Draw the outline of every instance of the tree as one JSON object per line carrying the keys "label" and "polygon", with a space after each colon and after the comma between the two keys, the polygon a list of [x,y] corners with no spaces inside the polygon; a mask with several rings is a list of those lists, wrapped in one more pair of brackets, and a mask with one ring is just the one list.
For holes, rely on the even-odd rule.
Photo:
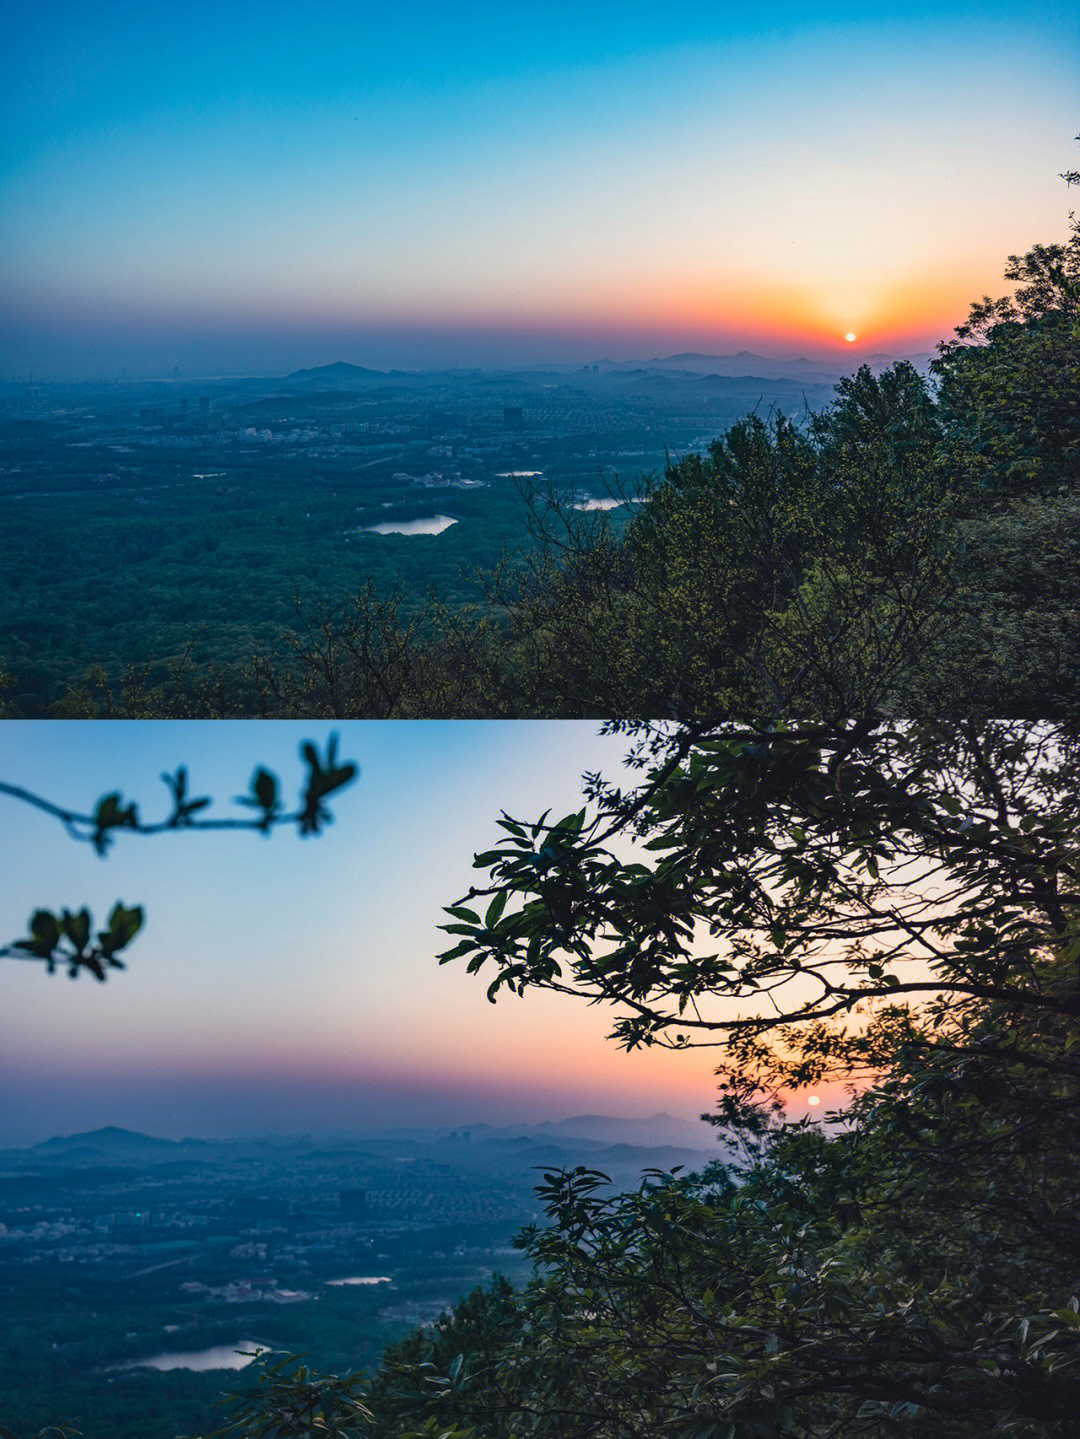
{"label": "tree", "polygon": [[527,711],[594,716],[661,715],[693,724],[733,713],[848,715],[886,707],[899,677],[911,668],[936,633],[952,572],[941,532],[946,489],[935,463],[936,422],[925,384],[908,365],[876,378],[866,368],[838,387],[836,403],[806,431],[780,416],[740,420],[707,450],[669,466],[619,538],[596,516],[579,517],[556,505],[531,565],[497,581],[496,597],[508,613],[515,670]]}
{"label": "tree", "polygon": [[993,300],[989,297],[972,306],[968,321],[957,329],[955,340],[942,343],[932,369],[938,381],[938,403],[946,434],[946,454],[957,469],[968,494],[1009,496],[1076,482],[1080,460],[1080,239],[1080,222],[1073,216],[1067,243],[1035,246],[1025,256],[1010,256],[1004,276],[1018,285],[1014,296]]}
{"label": "tree", "polygon": [[230,1414],[225,1424],[214,1432],[214,1439],[317,1439],[356,1439],[368,1433],[372,1415],[364,1403],[358,1375],[324,1376],[311,1372],[296,1355],[257,1352],[253,1385],[230,1396]]}
{"label": "tree", "polygon": [[[53,803],[17,785],[0,781],[0,793],[54,816],[74,841],[90,843],[102,858],[107,854],[118,832],[148,836],[177,831],[249,830],[268,836],[275,827],[295,826],[301,835],[317,835],[333,818],[325,800],[356,777],[357,767],[351,762],[338,762],[336,734],[329,738],[325,762],[309,740],[300,745],[306,771],[297,808],[290,811],[283,805],[278,778],[262,766],[254,770],[249,793],[235,802],[258,813],[252,818],[205,816],[212,798],[189,794],[187,769],[183,766],[161,778],[170,791],[171,811],[163,820],[144,821],[135,802],[126,803],[119,790],[102,796],[91,815],[80,813]],[[28,921],[28,936],[0,948],[0,956],[43,961],[51,974],[60,966],[74,979],[86,970],[103,982],[111,969],[124,969],[124,962],[118,957],[143,926],[144,914],[141,906],[126,906],[118,900],[110,913],[106,927],[93,937],[90,910],[35,910]]]}
{"label": "tree", "polygon": [[[894,1435],[913,1423],[935,1439],[981,1434],[1067,1437],[1080,1433],[1076,1124],[1080,1100],[1080,736],[1067,725],[984,724],[879,726],[852,724],[650,731],[641,736],[646,781],[625,794],[593,777],[590,807],[555,823],[502,818],[503,840],[476,860],[490,879],[449,910],[457,943],[442,959],[495,970],[488,996],[540,987],[619,1007],[613,1036],[622,1044],[719,1045],[722,1123],[739,1162],[695,1177],[651,1175],[636,1195],[609,1197],[589,1171],[548,1176],[549,1227],[524,1236],[538,1272],[519,1300],[519,1329],[494,1363],[474,1364],[468,1324],[459,1325],[464,1382],[432,1399],[416,1384],[414,1413],[426,1423],[476,1424],[479,1435],[518,1434],[618,1436]],[[779,1103],[786,1091],[832,1078],[848,1082],[851,1103],[826,1126],[787,1122]]]}
{"label": "tree", "polygon": [[[441,962],[466,960],[471,972],[495,966],[488,997],[540,987],[619,1007],[614,1037],[627,1047],[722,1042],[744,1076],[752,1069],[778,1084],[816,1082],[870,1049],[865,1027],[844,1040],[825,1025],[903,997],[945,998],[950,1006],[993,1000],[1057,1015],[1080,1014],[1064,963],[1080,937],[1080,875],[1074,802],[1080,790],[1080,736],[1068,725],[945,723],[881,725],[856,720],[840,724],[649,729],[641,737],[651,768],[644,784],[626,793],[593,776],[588,787],[595,806],[554,823],[502,819],[503,841],[476,859],[491,879],[449,910],[457,942]],[[470,904],[487,899],[484,917]]]}

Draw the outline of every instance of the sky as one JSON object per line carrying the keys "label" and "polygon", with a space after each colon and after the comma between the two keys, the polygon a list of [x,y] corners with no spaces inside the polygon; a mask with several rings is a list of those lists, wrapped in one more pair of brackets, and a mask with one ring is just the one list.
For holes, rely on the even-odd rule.
{"label": "sky", "polygon": [[0,378],[67,378],[276,373],[341,360],[382,369],[639,359],[688,350],[825,357],[924,352],[951,331],[983,293],[1001,293],[1006,255],[1065,238],[1069,196],[1057,173],[1076,166],[1080,10],[1039,0],[771,0],[750,4],[718,0],[597,0],[359,3],[355,0],[232,1],[35,0],[7,16],[0,84]]}
{"label": "sky", "polygon": [[345,722],[335,726],[278,722],[7,722],[0,726],[0,778],[71,809],[90,811],[102,795],[119,789],[148,820],[168,813],[168,793],[159,776],[187,764],[191,791],[214,796],[213,814],[233,814],[257,764],[275,771],[291,796],[302,778],[298,744],[340,733],[340,755],[361,765],[360,777],[334,802],[335,823],[314,839],[283,829],[267,839],[253,833],[119,835],[107,859],[69,838],[56,819],[0,794],[0,851],[5,857],[0,903],[0,943],[23,937],[32,910],[88,907],[99,925],[117,899],[146,908],[146,925],[127,951],[128,967],[103,982],[48,973],[40,962],[0,958],[0,1147],[114,1125],[172,1138],[362,1130],[397,1125],[510,1124],[598,1112],[629,1117],[668,1112],[687,1120],[714,1106],[711,1051],[626,1053],[607,1040],[613,1013],[545,993],[486,1001],[486,980],[434,961],[453,941],[439,931],[444,913],[477,876],[471,857],[497,840],[500,812],[532,820],[550,806],[555,818],[580,807],[580,775],[593,769],[618,777],[627,741],[577,722]]}

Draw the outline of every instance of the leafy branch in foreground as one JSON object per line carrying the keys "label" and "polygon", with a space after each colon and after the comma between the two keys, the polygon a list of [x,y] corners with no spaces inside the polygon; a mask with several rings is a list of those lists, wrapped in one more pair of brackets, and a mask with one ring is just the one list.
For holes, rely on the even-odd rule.
{"label": "leafy branch in foreground", "polygon": [[363,1401],[360,1375],[323,1376],[309,1370],[298,1355],[258,1351],[254,1386],[226,1397],[230,1407],[228,1421],[203,1439],[289,1439],[357,1439],[370,1425],[372,1416]]}
{"label": "leafy branch in foreground", "polygon": [[744,1089],[751,1074],[778,1085],[802,1085],[874,1063],[873,1013],[903,1000],[939,1001],[958,1013],[967,1005],[996,1001],[1058,1021],[1080,1017],[1080,863],[1074,814],[1080,783],[1080,744],[1074,726],[1010,723],[879,726],[856,723],[768,728],[738,724],[669,734],[644,785],[628,795],[594,781],[594,806],[555,822],[500,819],[504,839],[474,861],[489,879],[447,910],[456,942],[440,962],[465,961],[470,972],[494,966],[488,995],[539,987],[616,1007],[614,1037],[629,1050],[645,1044],[722,1046],[733,1082]]}
{"label": "leafy branch in foreground", "polygon": [[[55,804],[22,787],[0,781],[0,792],[57,818],[72,839],[90,843],[99,856],[105,857],[118,832],[148,836],[177,831],[249,830],[268,836],[274,828],[294,825],[301,836],[316,835],[334,819],[327,798],[352,781],[358,772],[355,763],[337,760],[337,735],[330,735],[324,760],[312,742],[304,741],[299,752],[307,768],[296,807],[290,810],[283,805],[278,777],[260,765],[252,776],[249,792],[234,802],[256,812],[253,817],[208,817],[204,813],[212,803],[211,797],[190,795],[186,766],[160,776],[170,793],[171,809],[165,819],[144,821],[135,802],[126,802],[119,791],[104,795],[89,815]],[[73,979],[86,969],[103,982],[109,969],[126,967],[117,956],[142,928],[144,917],[142,906],[129,907],[118,901],[110,912],[106,927],[91,942],[92,918],[89,909],[35,910],[28,923],[28,936],[0,948],[0,956],[44,961],[50,974],[61,964]]]}
{"label": "leafy branch in foreground", "polygon": [[0,956],[39,959],[45,962],[49,973],[54,973],[58,963],[67,967],[69,977],[75,978],[85,967],[100,981],[105,980],[107,968],[126,968],[117,955],[142,928],[144,913],[141,906],[126,907],[118,900],[110,913],[107,929],[100,931],[94,944],[90,940],[92,921],[90,911],[84,907],[77,914],[65,909],[58,915],[43,909],[35,911],[29,920],[29,938],[16,941],[0,950]]}

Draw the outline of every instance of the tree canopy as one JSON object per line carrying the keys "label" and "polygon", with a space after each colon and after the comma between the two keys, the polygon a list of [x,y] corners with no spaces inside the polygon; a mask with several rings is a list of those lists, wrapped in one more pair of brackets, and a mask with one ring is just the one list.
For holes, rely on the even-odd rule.
{"label": "tree canopy", "polygon": [[[1068,725],[957,724],[649,733],[647,776],[627,794],[594,780],[590,807],[555,823],[500,820],[505,839],[476,859],[490,880],[449,912],[458,942],[443,958],[496,972],[488,993],[542,987],[617,1006],[616,1039],[625,1045],[719,1043],[720,1125],[732,1155],[699,1176],[650,1175],[637,1193],[612,1197],[602,1175],[584,1171],[547,1176],[548,1225],[523,1236],[537,1274],[518,1299],[516,1327],[493,1359],[478,1349],[479,1320],[462,1311],[432,1341],[433,1359],[457,1345],[463,1357],[456,1384],[432,1385],[414,1368],[414,1412],[485,1435],[710,1436],[1075,1435],[1080,1411],[1076,1124],[1080,1095],[1080,748]],[[848,1085],[848,1104],[821,1124],[786,1117],[781,1099],[832,1078]]]}
{"label": "tree canopy", "polygon": [[501,818],[502,842],[476,859],[489,878],[450,910],[456,944],[440,958],[494,969],[488,997],[540,987],[617,1007],[614,1037],[624,1045],[721,1043],[745,1076],[753,1058],[777,1084],[815,1082],[873,1048],[864,1024],[849,1039],[827,1030],[828,1024],[899,998],[944,998],[952,1011],[968,1002],[997,1002],[1063,1016],[1080,1014],[1077,992],[1048,978],[1080,942],[1080,869],[1073,802],[1080,791],[1080,738],[1069,726],[971,722],[877,726],[853,721],[838,726],[647,728],[639,738],[648,777],[628,793],[594,776],[589,785],[593,806],[554,822]]}

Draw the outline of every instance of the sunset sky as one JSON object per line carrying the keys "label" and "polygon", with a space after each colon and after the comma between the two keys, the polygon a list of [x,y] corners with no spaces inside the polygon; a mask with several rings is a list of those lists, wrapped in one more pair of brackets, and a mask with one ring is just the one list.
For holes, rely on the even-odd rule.
{"label": "sunset sky", "polygon": [[380,368],[645,358],[690,348],[722,353],[745,347],[770,355],[923,352],[950,331],[983,292],[1000,293],[1006,255],[1064,237],[1070,198],[1057,172],[1076,165],[1080,11],[1043,0],[914,0],[757,3],[538,0],[532,5],[405,0],[377,7],[344,0],[133,3],[129,0],[39,0],[11,11],[1,63],[0,378],[275,373],[340,359]]}
{"label": "sunset sky", "polygon": [[[598,767],[617,776],[625,743],[583,723],[409,722],[342,723],[341,752],[362,765],[361,777],[337,798],[335,824],[314,840],[283,831],[266,840],[255,834],[120,836],[107,860],[68,838],[56,820],[0,795],[0,851],[6,856],[0,904],[0,943],[23,936],[32,909],[88,906],[99,924],[117,899],[145,904],[146,927],[129,948],[129,968],[104,982],[47,974],[42,963],[0,958],[0,1147],[112,1124],[170,1137],[353,1130],[397,1124],[509,1123],[597,1112],[631,1116],[667,1111],[690,1120],[713,1104],[711,1052],[626,1054],[606,1040],[612,1014],[540,993],[487,1003],[484,981],[433,961],[451,941],[436,928],[473,879],[472,856],[497,838],[500,809],[531,819],[550,805],[561,814],[579,806],[579,776]],[[187,763],[193,790],[212,794],[225,814],[260,762],[277,772],[290,795],[302,776],[297,744],[308,736],[324,747],[329,727],[284,723],[7,722],[0,727],[0,776],[71,808],[91,809],[101,795],[119,787],[148,820],[168,812],[160,774]]]}

